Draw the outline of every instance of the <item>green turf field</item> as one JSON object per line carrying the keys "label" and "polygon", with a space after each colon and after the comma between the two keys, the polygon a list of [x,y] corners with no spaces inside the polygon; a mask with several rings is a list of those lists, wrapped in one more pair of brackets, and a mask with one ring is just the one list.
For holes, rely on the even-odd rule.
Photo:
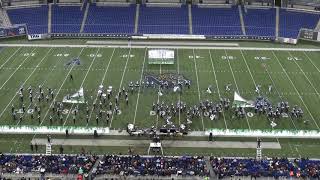
{"label": "green turf field", "polygon": [[[172,92],[165,92],[163,96],[159,96],[156,89],[144,89],[129,95],[129,103],[127,107],[124,101],[120,101],[121,114],[113,117],[109,123],[101,120],[98,126],[108,127],[112,129],[124,129],[129,122],[141,127],[148,128],[152,126],[160,128],[165,122],[156,116],[150,116],[150,112],[153,102],[162,101],[172,104],[180,100],[191,106],[207,99],[217,102],[221,96],[233,100],[234,91],[238,92],[243,97],[253,101],[257,96],[255,85],[261,85],[261,95],[267,97],[274,103],[281,101],[288,101],[291,106],[296,105],[300,106],[304,112],[304,117],[300,119],[282,118],[278,120],[275,129],[309,130],[320,130],[319,92],[320,88],[320,52],[254,51],[232,50],[176,49],[175,65],[148,65],[147,49],[111,48],[67,48],[18,47],[14,48],[2,48],[0,55],[0,125],[40,125],[36,117],[32,120],[28,114],[21,120],[13,120],[11,113],[11,104],[19,108],[19,88],[23,83],[25,91],[31,85],[36,92],[40,84],[47,93],[47,88],[53,88],[56,101],[61,101],[66,94],[73,94],[82,86],[85,91],[85,98],[90,107],[97,98],[98,85],[111,86],[116,90],[127,86],[130,81],[140,81],[145,73],[161,74],[166,73],[175,73],[182,74],[192,81],[191,89],[184,88],[182,95]],[[230,129],[272,129],[270,122],[265,116],[256,116],[239,119],[232,118],[233,111],[229,110],[217,120],[212,121],[207,117],[193,119],[191,130],[206,130],[211,128]],[[64,114],[62,124],[58,118],[49,108],[52,102],[41,101],[39,104],[35,98],[34,100],[41,109],[41,126],[49,126],[49,116],[53,116],[53,126],[74,126],[71,113]],[[81,110],[77,116],[76,126],[93,126],[97,126],[95,119],[97,111],[90,112],[90,120],[88,125],[85,120],[85,105],[79,105]],[[79,57],[81,64],[73,66],[64,66],[69,60]],[[185,115],[173,119],[174,124],[178,125],[185,122]],[[28,96],[25,96],[25,107],[32,107],[29,100]],[[210,84],[214,90],[212,94],[205,92]],[[225,91],[225,85],[231,83],[231,91]],[[66,105],[66,109],[73,109],[76,105]],[[268,90],[268,85],[273,85],[271,94]],[[74,78],[73,82],[68,78],[71,73]],[[268,60],[261,60],[264,56]]]}
{"label": "green turf field", "polygon": [[[172,104],[180,100],[191,106],[207,99],[218,102],[219,97],[228,97],[232,102],[234,91],[238,91],[242,97],[253,101],[258,95],[255,91],[255,85],[261,85],[261,95],[267,97],[274,103],[281,101],[288,101],[291,106],[298,105],[304,110],[304,118],[300,119],[282,118],[275,128],[284,129],[312,129],[319,130],[319,113],[317,109],[320,104],[319,100],[320,82],[319,78],[320,70],[319,52],[254,51],[226,50],[176,49],[176,61],[174,65],[149,65],[146,56],[147,49],[131,49],[117,48],[113,49],[101,48],[30,48],[5,48],[1,49],[0,66],[1,70],[0,83],[0,115],[0,125],[38,125],[38,119],[31,120],[29,116],[25,116],[22,121],[13,121],[11,114],[11,105],[18,107],[20,103],[18,93],[19,88],[23,83],[26,90],[31,85],[36,92],[40,84],[47,93],[47,88],[53,88],[56,101],[61,101],[66,94],[73,94],[82,86],[85,91],[85,98],[90,107],[97,98],[97,89],[100,84],[113,87],[116,91],[120,88],[127,87],[130,81],[140,81],[144,73],[160,74],[165,73],[177,73],[182,74],[193,82],[190,89],[184,88],[182,95],[171,91],[165,92],[163,96],[158,96],[157,90],[151,88],[147,89],[141,88],[139,93],[129,94],[129,106],[125,106],[125,101],[120,101],[121,114],[113,117],[108,125],[104,121],[98,126],[107,126],[111,128],[125,128],[127,123],[133,123],[139,127],[161,126],[164,122],[154,116],[150,116],[150,112],[153,102],[162,101]],[[271,129],[270,123],[265,116],[254,116],[241,119],[232,119],[233,111],[225,111],[223,118],[213,121],[206,117],[194,119],[191,130],[205,130],[210,128],[247,129]],[[62,124],[49,108],[51,102],[42,101],[38,103],[36,97],[33,101],[41,107],[41,125],[49,125],[49,116],[53,115],[54,125],[60,125],[64,126],[73,125],[72,114],[66,114]],[[84,105],[80,105],[80,111],[76,126],[86,126]],[[81,65],[65,66],[67,62],[76,57],[80,57]],[[89,126],[95,126],[96,111],[92,111]],[[177,125],[185,121],[184,115],[173,120]],[[26,94],[25,99],[25,107],[32,107]],[[213,88],[213,93],[209,94],[205,91],[210,84]],[[231,91],[225,91],[225,85],[231,83]],[[271,94],[268,90],[268,85],[274,85]],[[70,81],[69,77],[71,73],[75,81]],[[73,104],[65,108],[76,108]],[[302,123],[308,119],[309,124]],[[267,60],[260,59],[265,56]]]}

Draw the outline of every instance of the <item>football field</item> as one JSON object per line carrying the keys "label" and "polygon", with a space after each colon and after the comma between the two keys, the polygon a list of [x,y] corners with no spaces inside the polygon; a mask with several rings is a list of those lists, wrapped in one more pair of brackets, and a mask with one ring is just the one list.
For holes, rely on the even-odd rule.
{"label": "football field", "polygon": [[[248,100],[255,100],[259,95],[267,98],[275,105],[280,101],[289,102],[290,108],[296,105],[302,108],[304,113],[302,118],[284,117],[276,120],[276,126],[272,127],[266,115],[260,115],[253,113],[253,117],[235,118],[233,109],[224,111],[222,116],[215,120],[205,116],[192,119],[191,130],[203,131],[211,128],[228,129],[264,129],[319,130],[320,80],[320,52],[255,50],[175,49],[175,61],[174,65],[164,64],[160,65],[148,64],[147,49],[121,48],[77,48],[67,47],[63,48],[25,47],[7,47],[1,49],[0,60],[0,125],[81,126],[101,126],[113,129],[123,129],[130,123],[142,128],[159,127],[165,124],[164,120],[150,113],[153,103],[162,102],[169,104],[175,104],[180,101],[191,107],[205,100],[219,102],[221,98],[229,98],[232,104],[234,92],[238,92],[242,97]],[[170,90],[164,91],[162,97],[158,93],[158,88],[145,88],[141,86],[128,95],[128,106],[124,100],[120,100],[119,108],[122,113],[112,116],[109,121],[100,120],[98,125],[95,119],[99,112],[93,109],[93,105],[99,98],[97,93],[99,85],[106,87],[112,86],[115,93],[124,88],[128,89],[129,82],[143,81],[146,74],[152,74],[156,76],[162,74],[180,74],[191,81],[191,88],[184,88],[181,94]],[[70,110],[62,114],[63,120],[51,111],[54,101],[61,102],[66,95],[76,93],[82,86],[84,90],[84,96],[90,111],[89,123],[86,122],[86,104],[65,105],[64,109]],[[23,105],[28,109],[34,108],[35,103],[41,109],[40,122],[36,114],[33,120],[28,113],[17,115],[16,120],[13,119],[11,111],[12,105],[17,109]],[[24,95],[24,100],[22,104],[18,93],[21,86],[26,91],[30,86],[35,93],[33,102],[30,102],[28,94]],[[49,101],[43,100],[38,102],[39,86],[43,89],[46,97],[49,88],[54,90],[53,98],[49,97]],[[173,117],[172,121],[177,127],[182,123],[186,123],[186,114]],[[74,124],[72,110],[77,107],[79,111]],[[81,63],[68,65],[73,59],[79,59]],[[259,94],[255,91],[257,86],[261,86]],[[210,85],[212,93],[206,92]],[[230,90],[226,90],[226,85],[230,86]],[[48,120],[51,115],[52,123]],[[70,81],[70,75],[74,77]],[[271,92],[268,87],[272,86]]]}

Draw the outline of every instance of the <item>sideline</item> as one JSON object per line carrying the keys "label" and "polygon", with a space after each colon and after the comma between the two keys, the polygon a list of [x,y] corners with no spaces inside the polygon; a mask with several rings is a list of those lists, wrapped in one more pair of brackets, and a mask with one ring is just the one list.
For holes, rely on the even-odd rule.
{"label": "sideline", "polygon": [[[202,49],[206,49],[227,50],[253,50],[258,51],[256,50],[273,51],[313,51],[317,52],[320,51],[320,48],[267,48],[247,47],[227,47],[207,46],[182,45],[178,46],[173,44],[172,43],[170,47],[170,44],[163,45],[156,44],[152,45],[138,45],[130,46],[130,48],[173,48],[192,49],[197,48]],[[128,45],[119,45],[115,44],[107,45],[78,45],[58,44],[12,44],[0,43],[0,47],[60,47],[81,48],[129,48]]]}

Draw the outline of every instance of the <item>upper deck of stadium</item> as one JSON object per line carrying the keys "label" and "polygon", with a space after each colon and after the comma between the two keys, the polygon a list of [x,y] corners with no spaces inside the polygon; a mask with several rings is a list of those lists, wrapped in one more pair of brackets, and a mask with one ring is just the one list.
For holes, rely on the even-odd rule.
{"label": "upper deck of stadium", "polygon": [[163,2],[151,1],[144,3],[124,2],[120,0],[116,2],[103,1],[91,2],[86,1],[80,2],[67,0],[50,3],[40,3],[37,1],[4,1],[3,18],[2,25],[22,24],[26,24],[28,29],[28,34],[43,34],[47,33],[64,34],[84,33],[89,34],[138,35],[147,34],[166,34],[189,35],[220,36],[242,36],[263,37],[274,39],[279,37],[292,38],[297,39],[300,28],[312,29],[316,29],[320,26],[319,19],[320,15],[319,12],[315,11],[317,4],[301,7],[306,9],[301,9],[300,5],[289,4],[283,7],[277,7],[270,3],[257,2],[253,3],[245,3],[241,5],[235,1],[231,2],[206,1],[194,2],[189,4],[178,1]]}

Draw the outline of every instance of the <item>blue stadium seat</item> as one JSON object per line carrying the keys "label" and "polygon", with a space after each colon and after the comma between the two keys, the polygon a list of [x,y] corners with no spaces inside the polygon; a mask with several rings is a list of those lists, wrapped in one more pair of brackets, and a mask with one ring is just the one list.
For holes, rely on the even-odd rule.
{"label": "blue stadium seat", "polygon": [[269,8],[271,9],[247,9],[247,12],[243,11],[243,17],[246,31],[246,35],[261,36],[268,36],[273,37],[275,36],[276,16],[276,12],[274,8]]}
{"label": "blue stadium seat", "polygon": [[84,30],[85,33],[101,33],[132,34],[134,33],[134,27],[135,17],[136,5],[132,5],[128,7],[119,7],[101,6],[97,6],[93,4],[89,8],[89,10]]}
{"label": "blue stadium seat", "polygon": [[7,9],[8,15],[12,24],[27,24],[29,34],[38,34],[47,33],[48,31],[48,6],[46,5],[42,5],[44,6],[30,8],[12,9]]}
{"label": "blue stadium seat", "polygon": [[79,33],[80,31],[81,26],[85,9],[81,10],[81,6],[67,6],[53,5],[52,8],[52,32],[55,33]]}
{"label": "blue stadium seat", "polygon": [[238,8],[235,6],[231,8],[200,8],[196,6],[192,6],[193,30],[193,34],[208,35],[242,35],[241,25],[240,21],[239,12]]}
{"label": "blue stadium seat", "polygon": [[142,34],[189,34],[189,30],[188,25],[189,27],[188,18],[188,11],[187,6],[177,7],[147,7],[143,4],[140,8],[138,32]]}
{"label": "blue stadium seat", "polygon": [[319,20],[320,16],[319,14],[316,14],[304,12],[299,12],[289,11],[285,9],[281,9],[280,11],[279,30],[279,36],[282,37],[297,38],[300,28],[304,28],[313,29],[315,28]]}

